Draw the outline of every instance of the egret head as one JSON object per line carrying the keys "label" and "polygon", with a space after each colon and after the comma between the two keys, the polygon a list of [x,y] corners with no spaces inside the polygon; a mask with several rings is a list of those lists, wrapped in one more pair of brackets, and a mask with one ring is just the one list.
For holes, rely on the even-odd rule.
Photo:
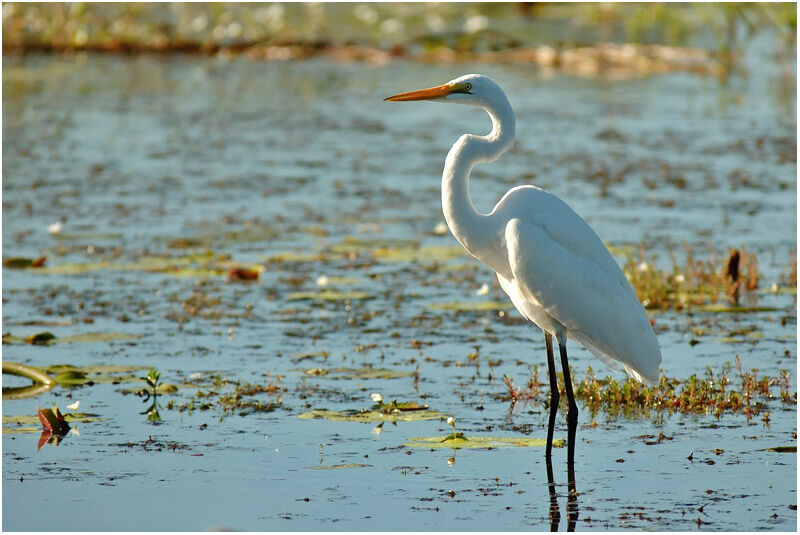
{"label": "egret head", "polygon": [[450,81],[442,85],[398,94],[384,99],[388,101],[412,101],[427,100],[450,103],[458,103],[490,108],[499,99],[507,101],[504,93],[492,79],[480,74],[468,74]]}

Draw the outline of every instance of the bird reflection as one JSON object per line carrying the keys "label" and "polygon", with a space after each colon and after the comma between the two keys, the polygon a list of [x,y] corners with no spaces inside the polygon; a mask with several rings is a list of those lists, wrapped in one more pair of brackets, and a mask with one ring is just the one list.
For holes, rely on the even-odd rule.
{"label": "bird reflection", "polygon": [[[574,464],[568,464],[568,490],[566,510],[567,516],[567,532],[574,532],[579,513],[577,499],[577,495],[574,471]],[[561,518],[560,509],[558,504],[552,465],[550,457],[545,457],[546,464],[550,502],[549,512],[550,526],[551,531],[558,531]]]}

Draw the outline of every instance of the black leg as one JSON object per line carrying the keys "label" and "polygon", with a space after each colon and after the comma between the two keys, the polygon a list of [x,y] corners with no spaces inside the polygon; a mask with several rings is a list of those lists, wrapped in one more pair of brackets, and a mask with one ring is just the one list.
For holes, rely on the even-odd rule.
{"label": "black leg", "polygon": [[546,458],[546,464],[548,481],[548,485],[550,501],[549,515],[551,531],[555,532],[558,531],[558,527],[560,522],[560,511],[557,500],[551,459],[548,455]]}
{"label": "black leg", "polygon": [[559,346],[562,366],[568,403],[568,411],[567,415],[568,427],[568,465],[574,465],[574,457],[575,441],[578,419],[578,411],[574,396],[567,355],[566,344],[559,341]]}
{"label": "black leg", "polygon": [[559,402],[559,393],[557,384],[552,341],[552,335],[549,333],[545,333],[545,338],[547,354],[548,372],[550,387],[550,409],[545,456],[549,463],[551,453],[555,420]]}

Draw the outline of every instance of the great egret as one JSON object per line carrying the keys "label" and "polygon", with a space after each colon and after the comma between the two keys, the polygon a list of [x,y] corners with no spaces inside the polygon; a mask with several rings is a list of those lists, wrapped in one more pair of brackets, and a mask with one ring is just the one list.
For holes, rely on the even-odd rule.
{"label": "great egret", "polygon": [[618,362],[636,380],[652,382],[658,378],[661,355],[657,339],[641,304],[615,260],[589,225],[558,197],[535,186],[519,186],[508,191],[489,214],[478,213],[469,196],[469,175],[474,164],[493,162],[510,147],[515,135],[515,116],[506,95],[492,79],[478,74],[468,74],[439,86],[388,96],[387,101],[431,101],[472,105],[483,108],[490,116],[493,127],[487,136],[464,134],[453,145],[446,158],[442,179],[442,198],[444,215],[451,232],[470,254],[495,271],[501,286],[521,314],[544,331],[550,388],[550,409],[545,458],[551,457],[554,424],[559,400],[553,353],[552,336],[558,341],[568,403],[568,464],[573,465],[578,414],[568,364],[566,341],[570,335],[615,370]]}

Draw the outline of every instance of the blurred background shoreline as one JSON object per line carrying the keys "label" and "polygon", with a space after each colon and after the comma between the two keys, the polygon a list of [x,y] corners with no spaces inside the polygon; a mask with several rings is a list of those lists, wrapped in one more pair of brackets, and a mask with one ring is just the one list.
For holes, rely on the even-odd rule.
{"label": "blurred background shoreline", "polygon": [[214,3],[3,3],[3,53],[42,53],[98,52],[131,54],[146,53],[185,53],[212,56],[240,56],[256,60],[296,60],[321,56],[336,60],[384,64],[396,59],[446,63],[462,62],[528,64],[581,77],[631,78],[672,71],[690,71],[723,79],[740,71],[739,61],[749,40],[764,31],[772,33],[776,61],[787,64],[787,78],[794,78],[796,38],[796,5],[792,3],[648,3],[256,3],[238,4]]}

